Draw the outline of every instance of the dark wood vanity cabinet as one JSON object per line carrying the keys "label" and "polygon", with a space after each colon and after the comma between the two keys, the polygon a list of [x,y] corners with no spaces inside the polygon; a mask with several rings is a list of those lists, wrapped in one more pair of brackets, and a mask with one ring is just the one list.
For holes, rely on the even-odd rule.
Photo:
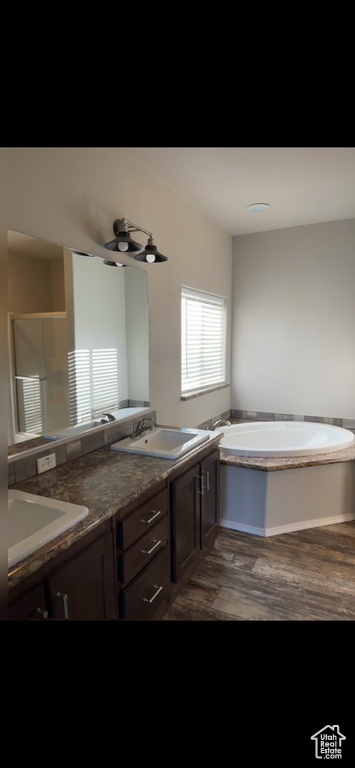
{"label": "dark wood vanity cabinet", "polygon": [[168,608],[170,597],[170,517],[168,488],[165,481],[156,488],[143,496],[144,502],[135,507],[118,522],[116,528],[117,552],[117,569],[119,600],[119,618],[127,621],[158,620]]}
{"label": "dark wood vanity cabinet", "polygon": [[49,618],[48,605],[46,598],[44,582],[28,590],[22,595],[10,603],[8,609],[8,620],[43,620]]}
{"label": "dark wood vanity cabinet", "polygon": [[90,620],[104,620],[115,619],[117,615],[115,602],[114,583],[114,569],[112,533],[107,533],[62,566],[46,580],[46,584],[50,607],[51,617],[55,619]]}
{"label": "dark wood vanity cabinet", "polygon": [[8,620],[40,620],[47,619],[92,620],[117,619],[114,562],[113,535],[110,520],[93,535],[86,536],[83,542],[76,542],[65,555],[61,554],[52,566],[46,566],[22,584],[22,594],[16,596],[18,590],[14,590],[15,594],[10,596]]}
{"label": "dark wood vanity cabinet", "polygon": [[214,544],[217,533],[219,518],[219,451],[216,449],[193,465],[180,475],[172,479],[170,484],[171,492],[172,562],[172,581],[177,585],[188,580],[197,566]]}
{"label": "dark wood vanity cabinet", "polygon": [[153,621],[161,619],[201,561],[213,545],[216,537],[219,519],[219,448],[207,448],[182,466],[173,468],[169,475],[98,527],[13,588],[9,598],[8,616],[9,620],[98,620]]}
{"label": "dark wood vanity cabinet", "polygon": [[202,493],[200,493],[200,545],[203,556],[210,550],[216,539],[219,522],[220,480],[220,469],[219,450],[215,449],[210,455],[203,459],[200,465],[201,475]]}

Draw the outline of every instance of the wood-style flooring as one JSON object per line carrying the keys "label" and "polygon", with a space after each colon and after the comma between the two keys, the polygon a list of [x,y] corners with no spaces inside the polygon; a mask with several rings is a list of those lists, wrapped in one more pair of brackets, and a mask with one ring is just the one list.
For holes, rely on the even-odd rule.
{"label": "wood-style flooring", "polygon": [[355,621],[355,521],[313,528],[266,538],[220,527],[214,546],[164,617],[164,621]]}

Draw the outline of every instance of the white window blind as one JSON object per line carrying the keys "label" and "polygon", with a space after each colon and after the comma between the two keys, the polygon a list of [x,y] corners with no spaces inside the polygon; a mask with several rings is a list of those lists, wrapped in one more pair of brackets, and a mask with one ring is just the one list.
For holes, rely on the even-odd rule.
{"label": "white window blind", "polygon": [[118,355],[117,348],[108,349],[81,349],[70,352],[68,356],[70,401],[70,424],[74,425],[97,418],[102,412],[116,410],[120,407],[120,401],[124,400],[124,393],[119,374]]}
{"label": "white window blind", "polygon": [[186,393],[224,383],[225,377],[226,299],[188,288],[183,286],[181,294],[181,392]]}

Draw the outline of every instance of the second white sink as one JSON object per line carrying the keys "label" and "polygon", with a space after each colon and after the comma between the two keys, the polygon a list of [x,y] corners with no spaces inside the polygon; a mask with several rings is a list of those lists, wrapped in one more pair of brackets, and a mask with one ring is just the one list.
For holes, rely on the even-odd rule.
{"label": "second white sink", "polygon": [[8,567],[12,566],[74,525],[88,515],[89,511],[87,507],[19,491],[15,489],[9,489],[8,494]]}
{"label": "second white sink", "polygon": [[135,438],[129,437],[111,445],[111,450],[154,456],[162,458],[178,459],[199,445],[209,440],[211,434],[209,431],[189,428],[176,429],[162,428],[156,428],[145,432],[141,437]]}

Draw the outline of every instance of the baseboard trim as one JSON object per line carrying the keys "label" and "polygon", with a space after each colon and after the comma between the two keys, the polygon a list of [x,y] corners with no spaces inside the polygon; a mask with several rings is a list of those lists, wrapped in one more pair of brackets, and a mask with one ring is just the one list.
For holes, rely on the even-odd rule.
{"label": "baseboard trim", "polygon": [[355,520],[355,515],[346,515],[300,522],[264,529],[237,523],[233,521],[223,520],[219,520],[219,525],[223,528],[227,528],[244,532],[264,537],[268,537],[310,528],[326,526],[339,523],[347,522]]}

